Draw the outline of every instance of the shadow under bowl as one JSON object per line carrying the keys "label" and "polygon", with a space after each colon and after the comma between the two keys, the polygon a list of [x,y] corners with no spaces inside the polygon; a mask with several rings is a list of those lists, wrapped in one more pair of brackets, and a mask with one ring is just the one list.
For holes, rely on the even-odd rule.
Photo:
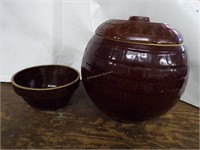
{"label": "shadow under bowl", "polygon": [[11,80],[13,87],[14,91],[20,96],[30,105],[35,108],[45,110],[53,110],[64,107],[66,106],[70,98],[77,87],[79,86],[80,78],[79,72],[72,68],[67,66],[57,65],[45,65],[41,66],[37,66],[25,69],[20,71],[13,75],[12,79]]}

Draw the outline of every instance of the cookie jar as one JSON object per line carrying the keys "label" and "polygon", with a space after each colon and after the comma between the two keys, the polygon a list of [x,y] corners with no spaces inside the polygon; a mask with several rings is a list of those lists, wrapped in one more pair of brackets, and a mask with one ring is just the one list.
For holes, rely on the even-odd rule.
{"label": "cookie jar", "polygon": [[122,120],[136,121],[142,121],[160,116],[168,111],[177,103],[184,91],[188,77],[187,50],[183,43],[183,38],[179,31],[170,26],[169,24],[163,23],[150,22],[149,17],[136,16],[132,16],[127,20],[121,20],[113,19],[105,22],[96,29],[95,34],[88,43],[83,56],[81,69],[83,84],[89,96],[98,108],[111,117]]}

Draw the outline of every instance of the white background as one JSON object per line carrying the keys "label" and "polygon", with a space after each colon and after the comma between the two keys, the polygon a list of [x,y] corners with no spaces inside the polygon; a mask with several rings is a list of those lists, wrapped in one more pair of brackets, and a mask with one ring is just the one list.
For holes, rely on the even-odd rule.
{"label": "white background", "polygon": [[80,71],[82,58],[84,50],[88,42],[98,25],[110,19],[127,19],[131,16],[146,16],[150,17],[151,21],[156,22],[168,23],[179,30],[183,34],[189,55],[189,62],[190,70],[189,79],[186,90],[181,99],[196,106],[199,106],[200,90],[199,82],[200,72],[200,29],[199,0],[176,0],[172,1],[168,0],[3,0],[1,4],[1,35],[0,39],[1,49],[1,57],[0,61],[1,65],[1,70],[0,81],[6,82],[10,82],[11,76],[16,72],[27,67],[46,64],[58,64],[69,65]]}

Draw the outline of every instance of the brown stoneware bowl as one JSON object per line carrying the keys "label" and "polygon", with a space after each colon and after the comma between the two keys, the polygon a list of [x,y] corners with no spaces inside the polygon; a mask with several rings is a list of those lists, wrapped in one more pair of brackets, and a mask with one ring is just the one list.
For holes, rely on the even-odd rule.
{"label": "brown stoneware bowl", "polygon": [[66,66],[56,65],[44,65],[42,66],[37,66],[25,69],[14,74],[11,80],[13,87],[14,91],[19,95],[30,105],[35,108],[46,110],[52,110],[60,108],[66,106],[75,89],[78,87],[80,79],[79,73],[74,69]]}
{"label": "brown stoneware bowl", "polygon": [[81,70],[83,83],[88,94],[97,107],[110,116],[121,120],[142,121],[160,116],[168,111],[177,103],[184,91],[188,77],[187,50],[183,43],[183,37],[179,32],[168,24],[151,22],[148,17],[133,16],[128,19],[130,20],[110,20],[105,22],[98,27],[94,36],[92,37],[87,46],[83,57]]}

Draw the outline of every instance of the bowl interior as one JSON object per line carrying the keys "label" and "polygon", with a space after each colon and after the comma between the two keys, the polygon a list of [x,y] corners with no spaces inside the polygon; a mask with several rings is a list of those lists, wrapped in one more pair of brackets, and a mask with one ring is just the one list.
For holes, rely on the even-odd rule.
{"label": "bowl interior", "polygon": [[77,71],[69,67],[63,66],[50,65],[48,66],[40,66],[26,69],[17,73],[14,77],[13,80],[15,83],[21,86],[31,88],[53,88],[61,86],[72,83],[73,82],[79,78],[79,75]]}

